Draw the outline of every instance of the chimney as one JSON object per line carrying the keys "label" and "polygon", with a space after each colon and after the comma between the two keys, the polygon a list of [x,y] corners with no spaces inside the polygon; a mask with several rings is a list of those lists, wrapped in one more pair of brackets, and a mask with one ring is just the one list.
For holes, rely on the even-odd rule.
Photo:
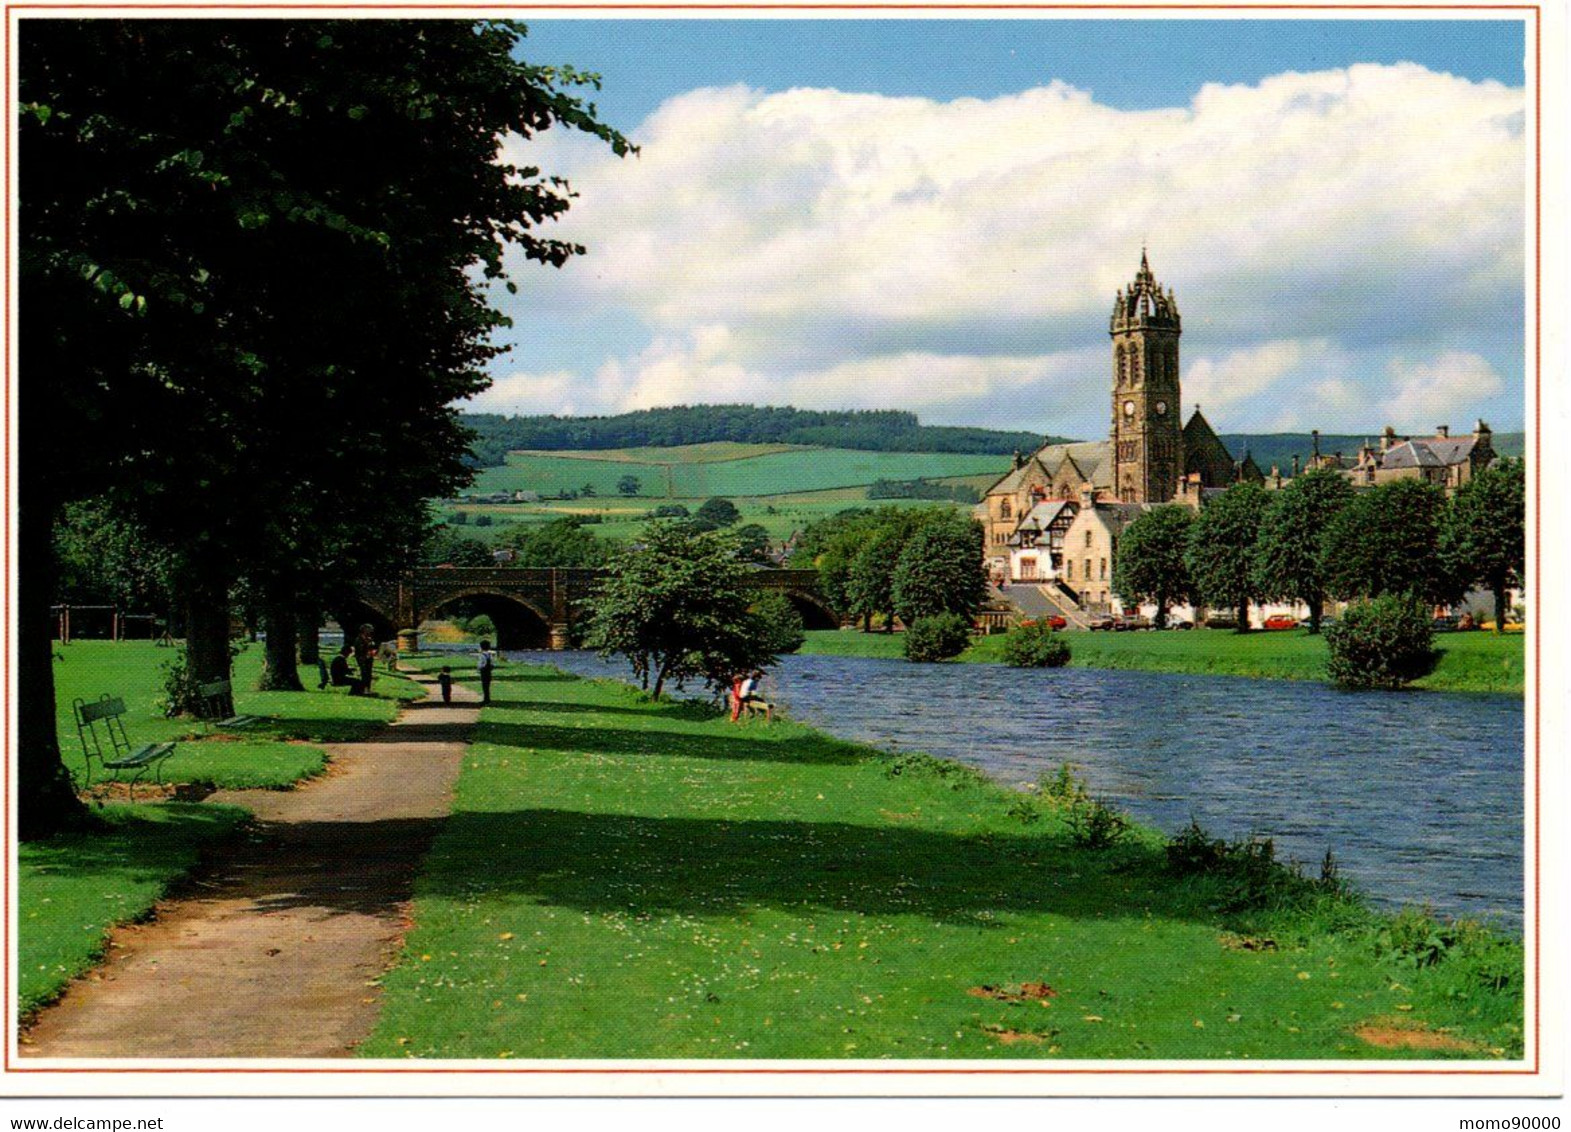
{"label": "chimney", "polygon": [[1300,473],[1300,456],[1295,452],[1292,456],[1292,475],[1296,478]]}
{"label": "chimney", "polygon": [[1480,417],[1475,424],[1474,437],[1480,437],[1491,434],[1491,429]]}
{"label": "chimney", "polygon": [[1437,426],[1436,436],[1440,438],[1449,438],[1449,426],[1447,425]]}
{"label": "chimney", "polygon": [[1393,426],[1387,425],[1383,431],[1380,444],[1380,451],[1383,453],[1387,452],[1395,443],[1395,434]]}
{"label": "chimney", "polygon": [[1318,459],[1320,455],[1319,442],[1319,438],[1320,434],[1318,429],[1313,429],[1311,435],[1312,435],[1313,453],[1314,458]]}

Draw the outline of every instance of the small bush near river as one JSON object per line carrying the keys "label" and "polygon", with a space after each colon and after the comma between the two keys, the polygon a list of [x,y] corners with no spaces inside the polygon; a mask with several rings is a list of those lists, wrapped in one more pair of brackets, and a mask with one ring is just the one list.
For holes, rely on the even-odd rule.
{"label": "small bush near river", "polygon": [[1016,667],[1047,667],[1054,668],[1066,666],[1070,659],[1070,648],[1067,641],[1044,622],[1027,622],[1009,632],[1003,643],[1003,655],[1006,664]]}
{"label": "small bush near river", "polygon": [[1433,646],[1432,620],[1426,608],[1416,599],[1390,593],[1368,602],[1359,602],[1349,606],[1340,622],[1327,628],[1324,635],[1330,649],[1326,675],[1334,683],[1347,688],[1400,688],[1434,671],[1439,658]]}
{"label": "small bush near river", "polygon": [[970,640],[969,624],[964,617],[954,613],[944,613],[929,617],[918,618],[906,632],[904,644],[906,659],[917,662],[936,662],[951,659],[963,652]]}

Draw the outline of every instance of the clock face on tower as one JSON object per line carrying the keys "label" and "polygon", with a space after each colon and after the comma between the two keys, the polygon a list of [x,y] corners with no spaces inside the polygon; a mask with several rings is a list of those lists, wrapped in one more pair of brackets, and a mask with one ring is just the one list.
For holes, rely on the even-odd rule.
{"label": "clock face on tower", "polygon": [[1159,401],[1156,402],[1154,407],[1156,412],[1159,416],[1166,414],[1168,406],[1165,401]]}
{"label": "clock face on tower", "polygon": [[1123,405],[1123,411],[1126,418],[1133,418],[1136,408],[1134,400],[1126,400]]}

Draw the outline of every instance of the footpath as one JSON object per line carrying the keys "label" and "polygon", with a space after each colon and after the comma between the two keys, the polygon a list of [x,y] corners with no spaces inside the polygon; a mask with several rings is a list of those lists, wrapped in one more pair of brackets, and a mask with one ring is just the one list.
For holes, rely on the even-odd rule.
{"label": "footpath", "polygon": [[110,935],[105,962],[71,986],[61,1000],[43,1012],[21,1040],[20,1053],[29,1058],[329,1058],[350,1056],[376,1023],[380,993],[375,981],[393,963],[405,931],[414,878],[432,839],[451,808],[452,791],[478,710],[476,693],[455,684],[453,705],[443,705],[433,685],[384,732],[371,741],[331,745],[329,774],[291,791],[219,791],[207,800],[246,807],[257,817],[250,837],[156,908],[150,921],[118,928]]}

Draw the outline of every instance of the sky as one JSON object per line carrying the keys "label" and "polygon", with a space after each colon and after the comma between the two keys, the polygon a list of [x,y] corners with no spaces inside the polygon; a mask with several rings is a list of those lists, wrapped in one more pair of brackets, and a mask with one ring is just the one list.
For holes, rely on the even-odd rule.
{"label": "sky", "polygon": [[641,147],[621,160],[595,139],[561,128],[508,143],[510,159],[569,179],[577,199],[550,233],[589,248],[560,271],[511,259],[518,294],[493,297],[515,323],[491,389],[466,406],[474,412],[598,414],[680,403],[748,402],[814,408],[904,408],[925,421],[1097,438],[1108,429],[1111,363],[1107,323],[1116,291],[1134,277],[1142,250],[1180,308],[1184,412],[1199,404],[1218,431],[1430,432],[1438,425],[1518,430],[1524,419],[1524,285],[1527,160],[1524,27],[1519,20],[1031,20],[558,20],[530,22],[524,57],[599,72],[598,113]]}

